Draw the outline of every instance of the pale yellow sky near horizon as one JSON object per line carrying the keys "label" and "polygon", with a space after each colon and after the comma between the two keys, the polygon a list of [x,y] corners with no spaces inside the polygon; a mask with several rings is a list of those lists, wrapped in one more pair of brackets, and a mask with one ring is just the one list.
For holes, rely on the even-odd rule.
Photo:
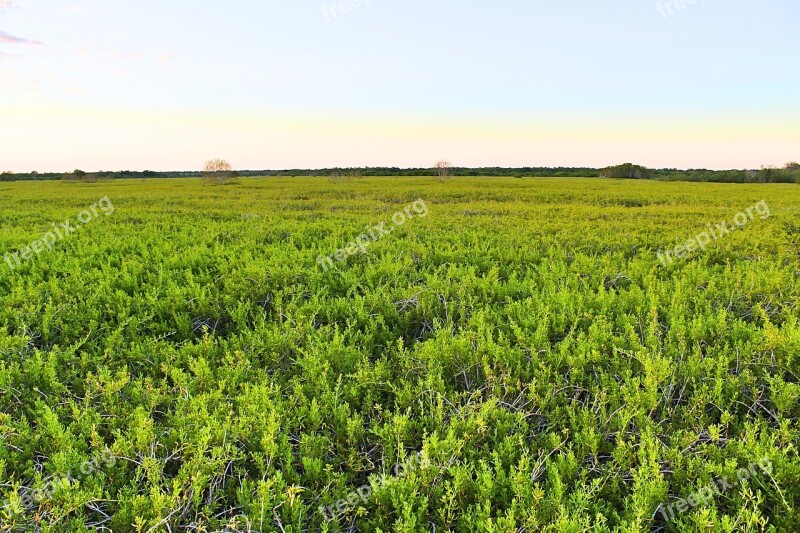
{"label": "pale yellow sky near horizon", "polygon": [[[207,158],[224,157],[240,169],[320,168],[332,166],[427,166],[444,157],[459,166],[581,166],[598,167],[630,161],[655,168],[758,168],[762,165],[783,165],[787,154],[800,145],[800,128],[797,121],[787,118],[762,118],[698,116],[691,120],[672,117],[650,117],[647,121],[602,119],[506,117],[467,120],[459,117],[385,117],[291,114],[261,110],[249,114],[194,111],[119,110],[88,107],[30,107],[7,109],[0,105],[4,125],[0,130],[0,146],[15,145],[14,165],[0,170],[20,171],[63,172],[78,168],[89,171],[106,170],[197,170]],[[720,164],[708,166],[721,153]]]}

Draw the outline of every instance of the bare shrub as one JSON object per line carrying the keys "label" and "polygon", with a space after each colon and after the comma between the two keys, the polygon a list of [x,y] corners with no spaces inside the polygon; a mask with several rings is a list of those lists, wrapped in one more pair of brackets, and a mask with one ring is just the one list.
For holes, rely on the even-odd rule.
{"label": "bare shrub", "polygon": [[334,183],[339,183],[343,181],[344,179],[344,172],[340,169],[333,169],[330,174],[329,177],[329,181],[333,182]]}
{"label": "bare shrub", "polygon": [[437,162],[434,166],[434,174],[437,178],[442,183],[446,181],[451,177],[452,171],[452,164],[448,161],[442,160]]}
{"label": "bare shrub", "polygon": [[215,185],[221,185],[238,182],[236,173],[234,172],[231,164],[227,161],[223,159],[213,159],[205,162],[203,169],[203,175],[209,182]]}
{"label": "bare shrub", "polygon": [[362,177],[362,173],[360,169],[355,168],[349,169],[339,169],[337,168],[332,170],[329,176],[329,181],[335,183],[339,183],[353,181],[360,179]]}

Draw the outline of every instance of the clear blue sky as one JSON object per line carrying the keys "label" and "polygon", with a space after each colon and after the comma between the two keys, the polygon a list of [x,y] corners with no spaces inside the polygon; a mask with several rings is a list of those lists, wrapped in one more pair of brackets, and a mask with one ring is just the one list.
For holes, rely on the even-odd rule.
{"label": "clear blue sky", "polygon": [[425,166],[443,157],[458,165],[601,165],[630,161],[655,166],[741,168],[800,160],[800,4],[795,0],[600,1],[596,0],[553,1],[289,0],[188,1],[0,0],[0,170],[196,169],[210,157],[227,157],[239,168],[265,168],[380,165]]}

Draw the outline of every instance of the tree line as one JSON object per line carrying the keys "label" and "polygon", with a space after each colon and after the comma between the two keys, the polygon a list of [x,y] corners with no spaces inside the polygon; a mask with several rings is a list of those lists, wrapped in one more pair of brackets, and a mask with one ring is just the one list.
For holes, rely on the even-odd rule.
{"label": "tree line", "polygon": [[[516,178],[539,177],[563,177],[586,178],[596,177],[626,179],[651,179],[667,181],[714,182],[729,183],[800,183],[800,164],[794,162],[779,168],[770,166],[757,169],[727,170],[692,169],[684,170],[672,168],[652,169],[629,163],[599,169],[588,167],[519,167],[515,168],[499,167],[466,167],[448,166],[446,172],[441,168],[433,168],[435,177],[511,177]],[[133,171],[129,170],[88,172],[77,169],[67,173],[40,173],[35,171],[24,173],[4,172],[0,174],[0,181],[52,180],[96,181],[102,179],[132,179],[208,177],[208,171]],[[251,170],[235,171],[235,177],[295,177],[299,176],[326,177],[344,175],[387,177],[431,177],[432,168],[366,167],[335,168],[317,169]]]}

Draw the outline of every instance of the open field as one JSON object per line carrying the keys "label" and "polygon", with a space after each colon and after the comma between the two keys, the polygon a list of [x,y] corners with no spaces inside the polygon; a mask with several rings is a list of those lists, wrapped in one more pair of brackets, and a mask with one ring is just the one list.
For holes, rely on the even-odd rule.
{"label": "open field", "polygon": [[[83,531],[101,525],[114,531],[461,531],[465,532],[568,531],[793,531],[800,522],[800,189],[795,185],[744,185],[574,179],[457,178],[442,184],[431,178],[369,178],[333,184],[322,178],[243,179],[237,185],[213,186],[200,179],[0,183],[0,254],[0,267],[0,531]],[[741,227],[724,235],[715,225],[738,222]],[[704,242],[688,254],[676,247]]]}

